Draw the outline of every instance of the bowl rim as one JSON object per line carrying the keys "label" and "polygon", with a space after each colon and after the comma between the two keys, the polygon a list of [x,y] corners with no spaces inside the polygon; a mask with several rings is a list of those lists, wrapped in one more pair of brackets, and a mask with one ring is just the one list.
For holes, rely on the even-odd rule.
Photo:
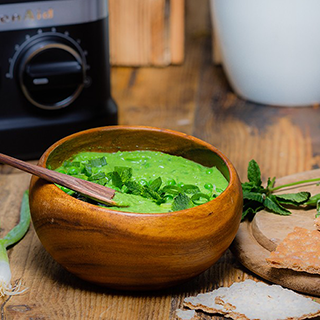
{"label": "bowl rim", "polygon": [[[125,129],[134,131],[135,130],[140,130],[160,132],[177,135],[182,138],[185,138],[193,141],[207,148],[217,154],[218,156],[226,166],[229,173],[229,179],[227,188],[217,197],[203,204],[195,206],[198,209],[208,207],[210,203],[215,202],[225,196],[232,187],[233,189],[233,184],[239,179],[236,170],[231,162],[221,151],[211,144],[201,139],[179,131],[151,126],[137,125],[112,125],[108,126],[96,127],[76,132],[59,139],[45,150],[39,159],[38,165],[45,167],[49,156],[54,150],[65,142],[76,137],[94,132],[104,131],[121,130]],[[194,209],[195,207],[190,208],[177,211],[160,213],[149,213],[131,212],[109,209],[108,207],[100,206],[74,198],[63,191],[53,183],[45,181],[48,185],[52,185],[57,193],[63,197],[67,197],[69,201],[81,201],[82,206],[88,206],[88,210],[93,208],[109,213],[127,216],[154,216],[171,216],[179,214],[188,213]],[[43,179],[36,177],[36,179],[43,180]]]}

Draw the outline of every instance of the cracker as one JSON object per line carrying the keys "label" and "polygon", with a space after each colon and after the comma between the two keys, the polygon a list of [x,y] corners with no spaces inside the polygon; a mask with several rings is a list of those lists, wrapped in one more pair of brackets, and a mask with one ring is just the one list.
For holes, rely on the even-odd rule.
{"label": "cracker", "polygon": [[177,309],[176,312],[176,317],[180,320],[194,320],[198,319],[198,318],[196,314],[195,310],[187,310]]}
{"label": "cracker", "polygon": [[293,232],[289,233],[286,237],[277,247],[275,251],[271,252],[270,256],[266,259],[269,265],[276,268],[285,268],[297,271],[302,271],[314,274],[320,274],[320,232],[316,230],[310,230],[299,227],[295,227]]}
{"label": "cracker", "polygon": [[248,279],[242,282],[235,283],[229,287],[223,287],[208,293],[198,295],[194,297],[188,297],[184,299],[184,306],[196,310],[201,310],[210,313],[217,313],[236,320],[283,320],[287,319],[294,320],[300,320],[315,317],[320,315],[320,304],[293,291],[282,287],[278,285],[268,285],[262,282],[257,282]]}
{"label": "cracker", "polygon": [[320,231],[320,217],[319,217],[315,219],[314,221],[315,227],[318,228],[316,229]]}

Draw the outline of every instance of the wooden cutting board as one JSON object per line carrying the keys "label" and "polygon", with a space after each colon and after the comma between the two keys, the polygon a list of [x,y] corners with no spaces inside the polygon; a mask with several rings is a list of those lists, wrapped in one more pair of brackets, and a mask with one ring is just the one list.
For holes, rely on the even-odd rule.
{"label": "wooden cutting board", "polygon": [[[290,209],[293,215],[287,216],[283,216],[264,211],[259,211],[251,222],[246,221],[241,223],[239,230],[231,247],[231,251],[246,268],[265,279],[269,281],[300,292],[312,295],[320,296],[320,275],[309,274],[304,272],[299,272],[287,269],[280,269],[271,267],[267,264],[266,259],[282,240],[297,226],[312,230],[315,230],[314,222],[316,209]],[[318,169],[281,178],[276,181],[277,185],[280,185],[296,181],[320,177],[320,169]],[[312,195],[320,193],[320,187],[314,183],[291,187],[278,193],[287,193],[303,191],[309,191]]]}

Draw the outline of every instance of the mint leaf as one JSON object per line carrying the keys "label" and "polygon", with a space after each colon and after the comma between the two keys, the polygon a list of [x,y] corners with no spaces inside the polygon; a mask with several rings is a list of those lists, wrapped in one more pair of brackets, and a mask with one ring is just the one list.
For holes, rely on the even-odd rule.
{"label": "mint leaf", "polygon": [[104,185],[104,187],[107,183],[107,179],[103,178],[101,179],[97,180],[93,180],[95,181],[93,182],[101,185]]}
{"label": "mint leaf", "polygon": [[128,191],[126,192],[136,195],[140,195],[142,192],[143,187],[138,183],[135,181],[127,181],[125,184],[125,185],[128,189]]}
{"label": "mint leaf", "polygon": [[159,177],[157,178],[150,183],[150,188],[155,191],[158,191],[160,188],[162,184],[162,180],[161,177]]}
{"label": "mint leaf", "polygon": [[106,176],[104,172],[99,172],[95,174],[93,174],[89,177],[88,178],[89,181],[92,181],[97,182],[94,180],[99,180],[105,178]]}
{"label": "mint leaf", "polygon": [[255,185],[253,182],[244,182],[246,183],[242,183],[242,187],[243,191],[262,192],[261,191],[265,190],[264,189],[264,188],[260,186]]}
{"label": "mint leaf", "polygon": [[318,202],[320,199],[320,194],[316,194],[312,196],[311,196],[305,204],[307,205],[316,206],[317,206]]}
{"label": "mint leaf", "polygon": [[309,199],[311,195],[309,192],[300,192],[298,193],[294,193],[275,195],[279,203],[284,204],[299,205],[304,203],[309,200]]}
{"label": "mint leaf", "polygon": [[102,158],[97,158],[89,160],[88,164],[89,163],[92,167],[101,167],[107,164],[106,158],[104,157],[100,157]]}
{"label": "mint leaf", "polygon": [[244,191],[243,194],[243,198],[249,200],[257,201],[258,202],[263,203],[264,200],[266,196],[264,193],[250,192]]}
{"label": "mint leaf", "polygon": [[122,183],[124,183],[130,180],[132,176],[132,168],[130,167],[115,166],[114,171],[118,173],[121,179]]}
{"label": "mint leaf", "polygon": [[164,202],[164,200],[160,195],[160,194],[155,191],[149,186],[145,185],[147,186],[143,186],[142,190],[141,195],[142,196],[149,199],[154,200],[159,203]]}
{"label": "mint leaf", "polygon": [[63,167],[80,167],[80,162],[76,161],[74,162],[70,161],[66,161],[63,163]]}
{"label": "mint leaf", "polygon": [[108,177],[110,177],[112,181],[112,184],[116,187],[121,188],[123,184],[122,180],[118,172],[117,171],[113,171],[108,174]]}
{"label": "mint leaf", "polygon": [[249,163],[248,168],[247,176],[250,183],[251,182],[257,186],[261,186],[262,182],[261,177],[261,172],[259,166],[256,161],[252,159]]}
{"label": "mint leaf", "polygon": [[86,164],[83,169],[83,173],[88,177],[90,177],[92,174],[92,166],[88,164]]}
{"label": "mint leaf", "polygon": [[275,183],[275,179],[277,178],[273,177],[272,179],[268,178],[267,187],[268,190],[272,188],[273,188],[273,187]]}
{"label": "mint leaf", "polygon": [[174,199],[174,200],[171,207],[172,211],[177,211],[187,209],[193,207],[193,204],[191,200],[187,195],[183,193],[179,193]]}
{"label": "mint leaf", "polygon": [[241,221],[242,221],[249,217],[251,218],[259,211],[265,208],[264,207],[264,206],[256,202],[247,202],[244,206],[242,214]]}
{"label": "mint leaf", "polygon": [[266,208],[273,212],[277,214],[284,215],[289,215],[292,213],[281,205],[277,200],[276,196],[272,195],[270,195],[264,200],[263,204]]}

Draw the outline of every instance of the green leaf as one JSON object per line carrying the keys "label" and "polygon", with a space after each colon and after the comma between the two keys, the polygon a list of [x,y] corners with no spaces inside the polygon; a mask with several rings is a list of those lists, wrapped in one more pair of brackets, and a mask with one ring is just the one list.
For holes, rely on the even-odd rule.
{"label": "green leaf", "polygon": [[244,202],[242,216],[241,221],[242,221],[249,217],[251,218],[259,211],[264,209],[264,206],[260,203],[255,201],[245,200]]}
{"label": "green leaf", "polygon": [[146,198],[148,198],[157,202],[164,202],[164,200],[160,195],[160,194],[155,191],[148,186],[146,185],[147,186],[143,186],[142,190],[141,195],[142,196]]}
{"label": "green leaf", "polygon": [[264,193],[260,193],[244,191],[243,194],[243,198],[249,200],[257,201],[258,202],[263,203],[263,202],[265,199],[266,195]]}
{"label": "green leaf", "polygon": [[110,175],[111,175],[112,183],[115,187],[121,188],[123,184],[122,180],[118,172],[116,171],[112,171]]}
{"label": "green leaf", "polygon": [[300,192],[296,193],[292,193],[286,194],[275,195],[279,203],[284,204],[299,205],[304,203],[309,200],[309,199],[311,195],[309,192]]}
{"label": "green leaf", "polygon": [[256,185],[252,182],[244,182],[246,183],[242,183],[242,187],[243,191],[261,192],[266,192],[266,191],[262,186],[258,186]]}
{"label": "green leaf", "polygon": [[252,160],[249,162],[247,175],[249,182],[255,183],[253,184],[260,187],[262,183],[261,178],[261,172],[259,166],[256,161],[252,159]]}
{"label": "green leaf", "polygon": [[63,163],[63,167],[80,167],[80,162],[76,161],[74,162],[70,161],[66,161]]}
{"label": "green leaf", "polygon": [[174,200],[172,204],[172,208],[171,206],[172,211],[177,211],[187,209],[193,207],[193,204],[191,200],[187,195],[183,193],[179,193],[174,199]]}
{"label": "green leaf", "polygon": [[[249,181],[241,184],[243,193],[243,209],[242,220],[249,216],[254,216],[259,210],[266,209],[274,213],[282,215],[290,215],[291,213],[284,205],[293,205],[297,206],[302,205],[306,205],[315,206],[317,202],[320,198],[320,194],[310,198],[310,192],[304,192],[283,194],[275,195],[273,192],[281,188],[313,181],[318,181],[318,179],[305,180],[276,187],[274,187],[276,178],[268,178],[266,189],[262,185],[260,168],[254,159],[249,162],[247,175]],[[320,208],[319,210],[319,216],[320,214]]]}
{"label": "green leaf", "polygon": [[277,214],[284,215],[289,215],[292,213],[281,205],[277,200],[276,196],[272,195],[270,195],[264,200],[263,204],[266,208],[273,212]]}
{"label": "green leaf", "polygon": [[95,174],[94,174],[89,177],[88,178],[89,181],[92,181],[97,182],[94,180],[100,180],[105,178],[106,176],[104,172],[99,172]]}
{"label": "green leaf", "polygon": [[31,219],[29,203],[29,191],[25,191],[23,195],[20,211],[20,219],[18,224],[12,229],[11,229],[3,239],[5,243],[5,247],[7,247],[13,245],[17,242],[23,238],[27,231],[28,231]]}
{"label": "green leaf", "polygon": [[104,157],[100,157],[102,158],[97,158],[89,160],[89,165],[91,165],[91,166],[96,168],[97,167],[101,167],[107,164],[106,158]]}
{"label": "green leaf", "polygon": [[143,187],[137,182],[135,181],[127,181],[125,184],[128,189],[128,193],[131,193],[135,195],[140,195],[142,192]]}
{"label": "green leaf", "polygon": [[316,206],[317,206],[317,204],[320,199],[320,194],[316,194],[312,196],[311,196],[305,204],[307,205]]}
{"label": "green leaf", "polygon": [[88,164],[86,164],[83,169],[83,173],[88,177],[90,177],[92,174],[92,166]]}
{"label": "green leaf", "polygon": [[130,167],[116,166],[114,169],[114,171],[118,173],[121,179],[122,183],[124,183],[130,180],[132,176],[132,168]]}
{"label": "green leaf", "polygon": [[241,184],[242,186],[243,191],[250,191],[254,188],[256,187],[254,183],[250,182],[245,182]]}
{"label": "green leaf", "polygon": [[275,183],[275,179],[277,178],[273,177],[272,179],[268,178],[267,184],[267,188],[268,190],[272,188],[273,188],[273,187]]}
{"label": "green leaf", "polygon": [[160,188],[162,184],[162,180],[161,177],[159,177],[157,178],[150,183],[150,188],[155,191],[158,191]]}
{"label": "green leaf", "polygon": [[102,179],[96,180],[94,180],[94,183],[99,184],[105,186],[107,183],[107,179],[103,178]]}
{"label": "green leaf", "polygon": [[124,184],[127,188],[127,193],[130,193],[135,195],[139,195],[145,198],[147,198],[154,201],[159,204],[165,202],[165,199],[156,191],[151,188],[152,187],[147,185],[143,186],[135,181],[128,181]]}

